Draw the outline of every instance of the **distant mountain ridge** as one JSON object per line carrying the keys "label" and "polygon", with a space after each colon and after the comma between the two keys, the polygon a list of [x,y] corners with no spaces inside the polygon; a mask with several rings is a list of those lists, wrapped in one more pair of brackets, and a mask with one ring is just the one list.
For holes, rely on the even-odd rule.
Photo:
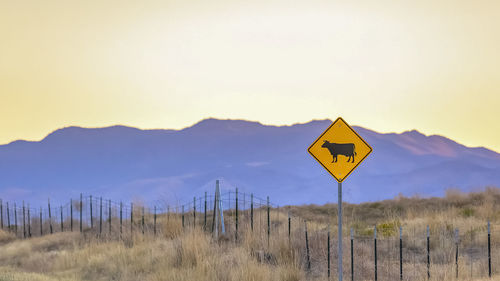
{"label": "distant mountain ridge", "polygon": [[[0,197],[6,200],[26,200],[32,202],[45,201],[48,196],[56,200],[65,200],[71,196],[75,197],[82,193],[106,196],[114,199],[174,202],[192,199],[206,191],[212,192],[215,179],[222,179],[224,188],[237,188],[263,196],[267,195],[280,204],[322,203],[335,201],[336,187],[335,182],[307,152],[307,148],[320,133],[329,126],[331,120],[316,120],[306,123],[287,126],[274,126],[243,120],[222,120],[209,118],[182,130],[144,130],[123,126],[100,128],[67,127],[53,132],[40,141],[16,141],[0,146]],[[414,130],[401,133],[379,133],[360,127],[353,127],[373,148],[373,154],[345,181],[344,199],[351,202],[369,201],[390,198],[400,193],[410,195],[417,193],[425,196],[442,195],[445,189],[452,187],[469,190],[491,185],[500,186],[500,154],[485,148],[470,148],[442,136],[426,136]]]}

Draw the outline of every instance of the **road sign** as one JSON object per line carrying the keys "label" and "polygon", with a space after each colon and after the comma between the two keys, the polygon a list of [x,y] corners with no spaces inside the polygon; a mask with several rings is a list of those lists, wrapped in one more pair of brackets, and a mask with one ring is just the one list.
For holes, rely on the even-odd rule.
{"label": "road sign", "polygon": [[322,133],[308,149],[308,151],[338,182],[338,271],[338,280],[343,281],[342,258],[342,181],[371,153],[372,149],[343,119],[339,117]]}
{"label": "road sign", "polygon": [[356,169],[359,164],[372,152],[372,148],[341,118],[339,117],[315,140],[307,150],[334,178],[340,183],[348,177],[352,171]]}

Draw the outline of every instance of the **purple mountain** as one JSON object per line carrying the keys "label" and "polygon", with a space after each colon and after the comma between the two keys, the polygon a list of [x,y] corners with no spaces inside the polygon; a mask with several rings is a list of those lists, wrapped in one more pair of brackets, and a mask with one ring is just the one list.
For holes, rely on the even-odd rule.
{"label": "purple mountain", "polygon": [[[215,179],[221,179],[223,190],[234,188],[263,197],[269,195],[272,201],[282,204],[319,203],[336,202],[336,182],[307,152],[307,148],[321,132],[329,126],[330,120],[312,121],[308,123],[289,126],[269,126],[250,121],[206,119],[190,127],[180,130],[140,130],[135,128],[120,126],[93,129],[76,127],[69,127],[55,131],[39,142],[17,141],[0,146],[0,197],[6,200],[24,200],[37,204],[44,203],[49,196],[55,202],[77,197],[81,193],[107,197],[116,200],[135,200],[172,202],[192,200],[193,196],[201,196],[206,191],[213,193]],[[354,128],[373,148],[373,152],[344,183],[344,199],[350,202],[368,201],[391,198],[401,193],[405,195],[440,196],[448,188],[452,187],[469,190],[491,185],[500,186],[500,154],[484,148],[472,148],[464,146],[442,136],[426,136],[416,131],[409,131],[399,134],[383,134],[359,127]]]}

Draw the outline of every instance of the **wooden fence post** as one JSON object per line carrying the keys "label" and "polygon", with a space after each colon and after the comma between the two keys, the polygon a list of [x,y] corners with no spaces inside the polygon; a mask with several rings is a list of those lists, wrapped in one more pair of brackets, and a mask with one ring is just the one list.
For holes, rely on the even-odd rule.
{"label": "wooden fence post", "polygon": [[307,227],[307,223],[304,219],[305,240],[306,246],[306,252],[307,266],[307,270],[310,271],[311,267],[310,256],[309,247],[308,234]]}
{"label": "wooden fence post", "polygon": [[50,199],[48,199],[48,210],[49,220],[50,234],[53,234],[53,228],[52,223],[51,214]]}
{"label": "wooden fence post", "polygon": [[193,197],[193,229],[197,228],[196,227],[196,197]]}

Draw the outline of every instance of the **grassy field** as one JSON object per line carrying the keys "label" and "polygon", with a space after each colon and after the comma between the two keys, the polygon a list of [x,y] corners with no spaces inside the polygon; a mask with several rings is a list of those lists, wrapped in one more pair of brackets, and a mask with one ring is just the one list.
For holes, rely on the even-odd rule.
{"label": "grassy field", "polygon": [[[327,232],[331,224],[331,280],[336,280],[337,259],[336,204],[322,205],[287,206],[271,210],[271,230],[269,243],[267,237],[267,215],[264,209],[255,210],[253,232],[249,226],[249,210],[239,212],[240,231],[236,241],[234,210],[225,213],[227,233],[216,240],[198,224],[194,226],[188,220],[184,229],[179,216],[158,217],[160,229],[155,237],[150,231],[144,235],[139,231],[124,234],[121,238],[113,235],[98,236],[95,232],[66,232],[20,240],[7,231],[0,231],[0,280],[249,280],[327,280]],[[450,189],[444,198],[410,198],[402,197],[373,203],[345,204],[344,215],[345,223],[344,244],[344,280],[350,280],[350,227],[354,232],[354,260],[355,280],[374,280],[374,226],[377,225],[378,280],[399,280],[399,226],[403,227],[403,260],[404,280],[427,280],[426,247],[426,226],[430,225],[431,268],[431,280],[456,280],[455,253],[455,229],[459,228],[459,280],[488,280],[487,245],[487,220],[492,222],[492,253],[493,279],[500,280],[500,189],[489,188],[484,191],[466,194]],[[307,224],[311,266],[308,270],[305,242],[305,220]],[[288,236],[288,213],[292,215],[291,236]]]}

